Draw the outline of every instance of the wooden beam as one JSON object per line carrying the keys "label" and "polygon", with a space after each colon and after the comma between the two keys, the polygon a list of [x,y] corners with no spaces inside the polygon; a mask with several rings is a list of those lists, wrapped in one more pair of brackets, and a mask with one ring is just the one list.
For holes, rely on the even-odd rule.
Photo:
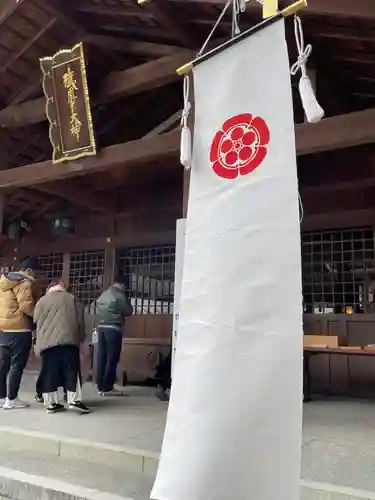
{"label": "wooden beam", "polygon": [[177,63],[185,64],[187,57],[192,57],[192,52],[181,50],[177,54],[163,57],[153,61],[148,62],[120,72],[113,73],[107,76],[102,87],[100,98],[103,101],[113,100],[117,98],[131,95],[142,92],[146,90],[154,89],[175,81],[179,78],[176,74]]}
{"label": "wooden beam", "polygon": [[152,14],[144,10],[139,9],[129,9],[127,6],[123,5],[120,7],[114,7],[108,6],[104,7],[90,4],[91,5],[77,5],[77,10],[86,14],[92,14],[100,16],[125,17],[124,18],[130,17],[134,17],[148,19],[152,18]]}
{"label": "wooden beam", "polygon": [[347,114],[325,119],[320,122],[313,124],[304,124],[296,126],[296,134],[297,154],[303,155],[320,152],[356,146],[375,142],[375,109],[368,109],[363,111],[354,112]]}
{"label": "wooden beam", "polygon": [[[53,165],[50,161],[14,168],[4,171],[0,171],[0,189],[32,186],[67,178],[75,177],[120,167],[125,168],[148,163],[157,158],[172,156],[176,158],[177,163],[180,146],[180,131],[176,130],[171,132],[153,137],[116,145],[104,148],[98,156],[64,164]],[[320,152],[356,146],[375,142],[375,108],[325,119],[315,124],[301,124],[296,126],[296,141],[297,155],[305,155]]]}
{"label": "wooden beam", "polygon": [[[308,6],[303,15],[332,16],[351,17],[375,19],[375,12],[373,0],[308,0]],[[171,2],[204,4],[216,6],[224,6],[227,0],[171,0]],[[260,13],[261,7],[255,3],[250,3],[247,8],[251,10],[257,9]],[[284,5],[292,3],[288,1],[289,2],[284,2]]]}
{"label": "wooden beam", "polygon": [[171,55],[181,49],[176,46],[156,43],[125,39],[117,37],[104,35],[87,35],[85,38],[85,42],[108,50],[112,50],[124,53],[130,53],[144,56],[161,57]]}
{"label": "wooden beam", "polygon": [[98,156],[77,161],[60,164],[53,164],[49,161],[39,163],[10,169],[6,171],[0,171],[0,189],[4,189],[31,186],[36,186],[41,184],[103,171],[115,168],[129,168],[144,164],[161,157],[178,156],[180,145],[180,131],[174,131],[170,133],[159,135],[149,139],[142,139],[104,148]]}
{"label": "wooden beam", "polygon": [[[99,102],[107,102],[122,97],[136,94],[143,91],[160,87],[179,79],[175,69],[185,63],[192,57],[192,52],[181,49],[178,53],[166,56],[160,58],[122,71],[109,74],[104,80],[99,96]],[[0,127],[14,127],[37,123],[46,120],[45,109],[45,98],[43,97],[14,106],[7,107],[0,111]]]}
{"label": "wooden beam", "polygon": [[375,175],[374,177],[356,178],[351,181],[335,182],[331,182],[327,184],[317,184],[312,186],[300,187],[301,194],[308,195],[320,195],[324,193],[342,192],[346,191],[361,190],[371,187],[375,187]]}
{"label": "wooden beam", "polygon": [[307,9],[306,10],[306,14],[348,17],[375,19],[375,13],[374,2],[371,0],[356,0],[355,2],[351,0],[309,0]]}

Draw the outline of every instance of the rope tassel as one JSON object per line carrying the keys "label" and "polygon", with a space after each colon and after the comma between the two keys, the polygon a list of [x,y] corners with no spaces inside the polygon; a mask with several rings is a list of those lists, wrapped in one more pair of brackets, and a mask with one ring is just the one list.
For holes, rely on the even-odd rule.
{"label": "rope tassel", "polygon": [[184,79],[183,94],[184,92],[184,108],[182,113],[181,124],[182,128],[181,132],[180,155],[180,161],[183,166],[187,169],[191,169],[192,157],[192,144],[191,131],[188,125],[188,119],[190,112],[191,108],[191,104],[189,100],[189,77],[187,74]]}
{"label": "rope tassel", "polygon": [[324,115],[324,111],[318,102],[310,79],[307,74],[306,65],[308,59],[312,51],[312,47],[309,43],[305,48],[302,21],[298,16],[295,16],[294,21],[295,36],[298,53],[298,59],[291,69],[291,74],[295,75],[301,70],[301,77],[299,83],[299,91],[304,111],[308,122],[311,123],[315,123],[321,120]]}

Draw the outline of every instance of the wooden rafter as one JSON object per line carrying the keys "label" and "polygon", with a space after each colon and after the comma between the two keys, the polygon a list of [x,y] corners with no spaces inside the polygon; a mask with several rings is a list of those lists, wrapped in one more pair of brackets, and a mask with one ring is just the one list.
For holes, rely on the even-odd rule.
{"label": "wooden rafter", "polygon": [[5,64],[0,67],[0,75],[6,71],[7,71],[10,66],[18,59],[24,55],[26,51],[30,49],[44,34],[54,26],[57,20],[56,18],[51,18],[48,22],[43,28],[38,31],[36,35],[25,43],[22,48],[12,54],[9,58]]}
{"label": "wooden rafter", "polygon": [[[123,97],[136,94],[146,90],[157,88],[172,82],[179,78],[176,72],[176,68],[190,59],[192,55],[191,51],[181,50],[178,53],[160,58],[122,71],[109,74],[104,80],[99,96],[99,102],[108,102]],[[46,120],[45,109],[45,98],[39,98],[34,100],[25,102],[16,106],[10,106],[0,111],[0,127],[9,127],[24,126],[28,124],[34,124]]]}
{"label": "wooden rafter", "polygon": [[0,25],[6,21],[13,13],[16,9],[20,7],[25,0],[2,0],[0,6]]}
{"label": "wooden rafter", "polygon": [[151,0],[142,4],[140,8],[144,7],[147,10],[152,13],[154,19],[158,22],[167,30],[171,33],[173,33],[176,38],[187,47],[193,49],[199,46],[201,42],[196,35],[195,31],[179,16],[176,13],[172,5],[167,0]]}
{"label": "wooden rafter", "polygon": [[148,138],[153,137],[159,134],[163,133],[167,131],[172,127],[177,125],[181,119],[182,114],[182,110],[178,110],[178,111],[174,113],[156,127],[146,134],[143,138]]}
{"label": "wooden rafter", "polygon": [[148,42],[127,39],[123,39],[107,35],[87,35],[85,38],[85,42],[105,49],[117,51],[123,53],[131,53],[139,55],[155,57],[163,57],[177,52],[181,48],[171,45]]}
{"label": "wooden rafter", "polygon": [[93,195],[93,194],[80,188],[77,184],[70,183],[64,186],[64,184],[54,182],[34,186],[39,191],[62,198],[71,202],[88,208],[92,210],[104,213],[114,213],[114,206],[113,199],[107,197],[105,198],[97,194]]}

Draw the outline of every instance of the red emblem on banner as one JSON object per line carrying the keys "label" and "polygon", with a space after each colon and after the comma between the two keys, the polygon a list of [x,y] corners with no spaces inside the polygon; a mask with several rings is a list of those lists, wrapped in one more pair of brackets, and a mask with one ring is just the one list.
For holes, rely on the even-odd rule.
{"label": "red emblem on banner", "polygon": [[246,175],[254,171],[262,162],[266,156],[267,152],[267,146],[270,140],[270,134],[269,129],[265,121],[259,117],[254,117],[250,114],[241,114],[232,117],[227,120],[216,134],[211,145],[210,158],[214,172],[219,176],[226,179],[233,179],[240,175]]}

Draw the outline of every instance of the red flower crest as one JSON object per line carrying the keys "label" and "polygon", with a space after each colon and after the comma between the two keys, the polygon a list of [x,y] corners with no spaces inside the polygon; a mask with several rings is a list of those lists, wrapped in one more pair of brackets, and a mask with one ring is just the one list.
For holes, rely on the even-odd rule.
{"label": "red flower crest", "polygon": [[262,162],[266,156],[267,152],[267,146],[270,140],[270,134],[269,129],[265,121],[259,117],[254,117],[250,114],[241,114],[230,118],[225,122],[215,136],[212,143],[210,153],[210,159],[214,172],[220,177],[227,179],[234,179],[239,175],[246,175],[254,171]]}

